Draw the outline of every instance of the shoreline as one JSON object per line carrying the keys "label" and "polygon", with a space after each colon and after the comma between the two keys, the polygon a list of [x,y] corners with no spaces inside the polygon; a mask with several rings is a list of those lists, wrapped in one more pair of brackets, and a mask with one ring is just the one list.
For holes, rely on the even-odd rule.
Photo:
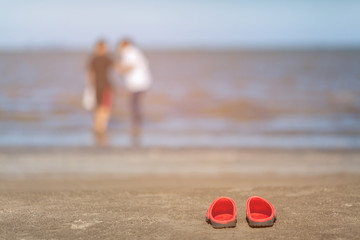
{"label": "shoreline", "polygon": [[[148,47],[143,48],[146,54],[157,53],[231,53],[271,53],[275,52],[280,53],[314,53],[349,52],[351,53],[356,52],[360,52],[360,47],[358,46],[342,47],[344,46],[332,47],[327,46],[323,47],[320,46],[316,47],[267,47],[253,47],[243,48],[234,46],[236,47],[224,48],[203,48],[199,47],[189,48],[165,48],[152,48]],[[0,54],[21,54],[25,53],[29,54],[36,53],[55,53],[64,54],[68,53],[89,54],[92,50],[92,48],[87,49],[85,48],[56,48],[49,46],[51,47],[39,48],[6,48],[8,49],[0,48]]]}
{"label": "shoreline", "polygon": [[78,152],[80,153],[85,150],[91,152],[100,152],[104,151],[119,152],[143,152],[155,150],[160,150],[165,152],[184,151],[222,151],[245,152],[291,152],[298,153],[309,152],[326,152],[330,153],[333,152],[356,153],[360,153],[360,149],[356,148],[290,148],[259,147],[225,147],[227,146],[211,147],[203,146],[197,147],[140,147],[135,147],[99,146],[89,146],[83,145],[85,146],[0,146],[0,153],[19,153],[17,154],[26,153],[41,152],[64,151],[76,153]]}
{"label": "shoreline", "polygon": [[103,175],[116,176],[166,175],[185,176],[212,176],[229,174],[230,175],[253,175],[270,174],[282,176],[289,176],[293,175],[308,176],[335,174],[360,174],[360,150],[352,150],[264,150],[227,148],[223,149],[189,148],[178,149],[156,148],[137,149],[133,148],[124,149],[110,148],[8,148],[0,150],[0,177],[13,178],[21,178],[34,176],[69,177],[73,175],[83,176],[99,176]]}

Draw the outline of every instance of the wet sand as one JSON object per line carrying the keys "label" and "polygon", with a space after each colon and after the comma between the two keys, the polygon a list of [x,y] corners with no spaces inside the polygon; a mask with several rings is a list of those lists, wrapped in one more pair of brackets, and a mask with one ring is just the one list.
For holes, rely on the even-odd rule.
{"label": "wet sand", "polygon": [[[126,149],[68,149],[64,148],[44,149],[13,148],[0,150],[0,239],[220,239],[358,239],[360,232],[360,151],[324,151],[318,150],[306,151],[212,149],[144,149],[140,150]],[[203,220],[207,208],[213,200],[221,195],[228,196],[236,201],[238,208],[238,223],[236,228],[215,230]],[[272,228],[253,229],[248,226],[245,220],[245,205],[247,198],[253,195],[260,195],[271,201],[277,209],[279,219]]]}

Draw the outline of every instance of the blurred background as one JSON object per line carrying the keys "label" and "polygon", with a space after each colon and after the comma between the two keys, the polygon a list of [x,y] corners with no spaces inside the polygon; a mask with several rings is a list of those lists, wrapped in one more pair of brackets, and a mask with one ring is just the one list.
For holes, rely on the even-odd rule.
{"label": "blurred background", "polygon": [[[97,142],[91,130],[92,115],[82,107],[81,100],[85,84],[86,64],[96,41],[101,37],[108,41],[111,53],[115,56],[116,45],[121,38],[130,37],[144,51],[149,61],[154,83],[144,99],[145,123],[141,143],[145,147],[229,147],[272,148],[360,148],[360,2],[355,0],[283,1],[230,1],[213,0],[203,1],[152,1],[138,0],[132,1],[58,0],[50,1],[0,0],[0,146],[95,146]],[[116,84],[116,96],[109,131],[109,146],[130,147],[128,100],[122,79],[114,73],[113,79]]]}

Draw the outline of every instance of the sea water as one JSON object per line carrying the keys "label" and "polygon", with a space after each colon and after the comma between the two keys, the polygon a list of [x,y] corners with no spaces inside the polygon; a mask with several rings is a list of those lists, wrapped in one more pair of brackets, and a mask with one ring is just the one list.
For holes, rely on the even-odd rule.
{"label": "sea water", "polygon": [[[287,148],[360,148],[360,51],[343,50],[303,51],[194,51],[146,51],[154,82],[143,98],[144,125],[140,139],[141,145],[147,147],[222,147]],[[98,142],[91,130],[92,114],[82,107],[81,102],[89,53],[81,52],[41,51],[43,52],[0,52],[0,146],[95,146]],[[132,145],[133,141],[130,132],[128,94],[121,77],[112,72],[112,80],[116,89],[113,107],[113,115],[109,128],[106,144],[112,146],[127,147]]]}

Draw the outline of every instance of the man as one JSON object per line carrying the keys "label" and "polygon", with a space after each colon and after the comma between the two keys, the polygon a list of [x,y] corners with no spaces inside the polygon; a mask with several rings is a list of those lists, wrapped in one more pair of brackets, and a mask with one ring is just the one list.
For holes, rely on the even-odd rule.
{"label": "man", "polygon": [[143,94],[148,90],[152,82],[150,74],[147,60],[143,54],[131,41],[126,39],[122,41],[119,45],[118,49],[121,59],[120,63],[118,67],[119,71],[124,75],[124,79],[126,87],[130,94],[130,101],[131,123],[133,137],[139,135],[142,121],[142,117],[140,105]]}
{"label": "man", "polygon": [[112,104],[113,92],[113,88],[109,76],[113,61],[108,54],[108,50],[107,45],[104,40],[100,40],[96,45],[94,54],[90,58],[88,69],[88,79],[92,85],[95,89],[96,101],[96,105],[94,113],[94,131],[99,134],[103,134],[106,132],[110,118]]}

